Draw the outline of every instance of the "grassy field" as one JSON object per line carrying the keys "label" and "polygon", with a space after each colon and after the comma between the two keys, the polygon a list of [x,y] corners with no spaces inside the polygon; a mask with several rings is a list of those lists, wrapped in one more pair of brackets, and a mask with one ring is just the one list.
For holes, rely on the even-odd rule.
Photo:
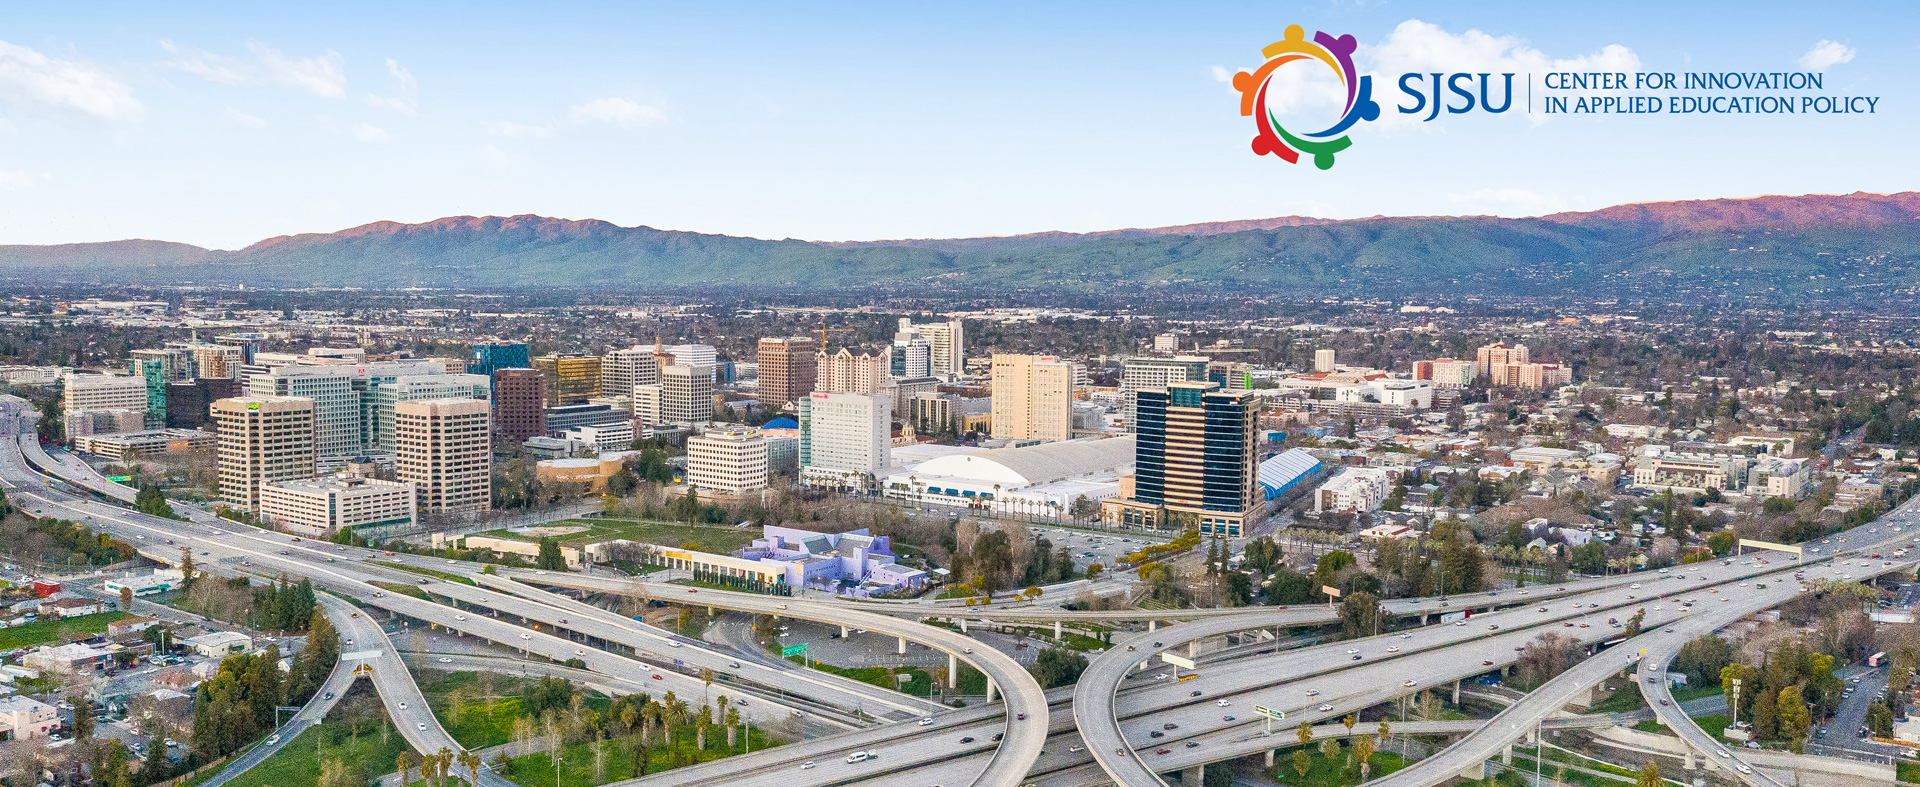
{"label": "grassy field", "polygon": [[[1630,712],[1646,706],[1638,683],[1628,683],[1606,700],[1590,708],[1590,713],[1621,713]],[[1672,692],[1675,702],[1684,702],[1707,697],[1721,695],[1724,691],[1718,686],[1674,687]]]}
{"label": "grassy field", "polygon": [[466,576],[394,562],[380,561],[369,561],[373,564],[437,578],[442,580],[474,586],[475,582]]}
{"label": "grassy field", "polygon": [[[592,787],[626,779],[636,772],[631,751],[623,740],[604,743],[602,766],[596,773],[593,745],[584,743],[567,746],[561,750],[558,785],[554,762],[548,754],[542,753],[513,758],[509,779],[523,787]],[[690,725],[675,728],[672,748],[662,745],[658,736],[654,737],[655,745],[646,750],[646,763],[639,773],[650,774],[681,766],[723,758],[745,752],[749,745],[744,728],[737,736],[735,749],[728,750],[724,730],[717,727],[708,732],[706,750],[695,749],[696,732]],[[756,728],[751,731],[750,749],[756,752],[781,742],[765,736]]]}
{"label": "grassy field", "polygon": [[[423,693],[436,716],[454,739],[470,750],[503,744],[510,740],[514,721],[523,715],[520,693],[527,681],[515,677],[495,676],[491,682],[491,693],[478,674],[471,672],[456,672],[422,685]],[[457,693],[460,700],[458,714],[453,711],[453,700]]]}
{"label": "grassy field", "polygon": [[105,632],[109,624],[131,616],[121,610],[58,620],[48,620],[0,629],[0,651],[50,643],[57,643],[69,638],[79,638]]}
{"label": "grassy field", "polygon": [[[915,668],[895,668],[892,674],[884,667],[845,668],[816,662],[810,663],[804,661],[801,655],[786,657],[791,662],[810,666],[814,669],[849,678],[887,689],[896,689],[911,695],[925,697],[938,695],[933,686],[932,676],[925,671]],[[895,675],[911,675],[908,681],[896,682]]]}
{"label": "grassy field", "polygon": [[1896,764],[1897,780],[1901,782],[1914,783],[1920,783],[1920,763],[1915,763],[1900,759]]}
{"label": "grassy field", "polygon": [[371,584],[391,592],[420,599],[429,599],[429,595],[417,586],[381,581],[370,581]]}
{"label": "grassy field", "polygon": [[366,774],[369,778],[393,772],[397,755],[409,747],[390,722],[381,722],[377,730],[363,733],[356,738],[350,735],[344,726],[328,723],[308,729],[269,758],[229,783],[233,787],[318,787],[322,761],[338,761],[347,765],[353,772]]}
{"label": "grassy field", "polygon": [[[1360,783],[1358,767],[1348,770],[1344,753],[1340,761],[1330,763],[1319,752],[1317,743],[1310,748],[1311,764],[1304,777],[1293,767],[1293,749],[1279,752],[1275,759],[1275,766],[1270,772],[1280,784],[1301,787],[1343,787]],[[1407,762],[1399,755],[1388,752],[1375,752],[1369,760],[1371,766],[1370,778],[1376,779],[1405,767]],[[1350,746],[1343,742],[1343,752],[1351,751]]]}
{"label": "grassy field", "polygon": [[[746,546],[759,535],[758,529],[737,529],[730,526],[712,525],[693,525],[656,521],[574,519],[549,523],[554,527],[588,527],[586,531],[561,537],[560,544],[568,546],[618,539],[676,547],[691,543],[700,551],[719,554],[727,554]],[[502,530],[480,534],[485,536],[534,541],[539,539]]]}

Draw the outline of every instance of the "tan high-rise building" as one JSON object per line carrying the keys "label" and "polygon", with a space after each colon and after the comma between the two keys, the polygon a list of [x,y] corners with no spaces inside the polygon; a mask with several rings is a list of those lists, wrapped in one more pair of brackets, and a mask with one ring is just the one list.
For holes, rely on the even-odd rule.
{"label": "tan high-rise building", "polygon": [[762,404],[771,408],[782,408],[815,390],[817,370],[813,340],[806,337],[771,337],[759,339],[757,356],[758,392]]}
{"label": "tan high-rise building", "polygon": [[1332,349],[1316,349],[1314,357],[1314,372],[1319,373],[1334,372],[1337,366],[1336,357],[1336,351]]}
{"label": "tan high-rise building", "polygon": [[632,347],[614,350],[602,357],[600,369],[600,396],[630,396],[634,386],[656,384],[659,380],[659,366],[650,348]]}
{"label": "tan high-rise building", "polygon": [[710,431],[687,439],[686,478],[688,485],[701,491],[730,494],[766,488],[768,476],[768,448],[766,439],[755,429],[737,428],[724,431]]}
{"label": "tan high-rise building", "polygon": [[1509,347],[1503,343],[1497,343],[1477,348],[1477,363],[1478,377],[1488,377],[1492,375],[1494,364],[1524,365],[1530,362],[1530,353],[1525,344],[1519,344]]}
{"label": "tan high-rise building", "polygon": [[470,399],[433,399],[399,402],[395,407],[396,479],[414,484],[420,510],[429,513],[468,514],[484,512],[490,505],[490,407],[487,401]]}
{"label": "tan high-rise building", "polygon": [[817,370],[815,391],[872,394],[880,393],[888,381],[888,366],[889,356],[865,354],[854,356],[848,348],[843,348],[832,356],[820,351],[815,357]]}
{"label": "tan high-rise building", "polygon": [[222,500],[231,505],[255,514],[260,512],[260,488],[264,484],[315,477],[316,470],[316,425],[314,400],[304,397],[276,396],[248,396],[217,400],[211,406],[211,416],[219,435],[218,460]]}
{"label": "tan high-rise building", "polygon": [[1073,368],[1070,364],[1049,356],[995,354],[992,359],[992,437],[1020,440],[1066,440],[1072,438]]}
{"label": "tan high-rise building", "polygon": [[557,356],[551,355],[533,359],[534,367],[545,374],[548,406],[553,407],[585,403],[588,399],[602,395],[600,389],[602,357],[597,356]]}

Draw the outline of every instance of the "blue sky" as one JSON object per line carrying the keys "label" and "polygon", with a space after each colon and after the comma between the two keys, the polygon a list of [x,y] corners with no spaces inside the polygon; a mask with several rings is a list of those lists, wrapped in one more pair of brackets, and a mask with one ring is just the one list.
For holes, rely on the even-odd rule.
{"label": "blue sky", "polygon": [[[1920,187],[1920,157],[1913,153],[1920,14],[1911,3],[1668,3],[1336,2],[1217,4],[603,4],[15,4],[0,21],[0,243],[55,243],[147,237],[232,249],[271,235],[331,231],[373,221],[529,213],[770,238],[863,239],[1080,231],[1299,214],[1338,217],[1493,213],[1524,216],[1637,201],[1819,192],[1898,191]],[[1823,94],[1880,96],[1873,116],[1553,117],[1472,113],[1424,124],[1391,117],[1401,70],[1505,70],[1627,63],[1648,71],[1804,71],[1803,60],[1826,74]],[[1253,68],[1288,24],[1356,36],[1387,118],[1354,131],[1355,146],[1328,172],[1251,154],[1252,125],[1224,77]]]}

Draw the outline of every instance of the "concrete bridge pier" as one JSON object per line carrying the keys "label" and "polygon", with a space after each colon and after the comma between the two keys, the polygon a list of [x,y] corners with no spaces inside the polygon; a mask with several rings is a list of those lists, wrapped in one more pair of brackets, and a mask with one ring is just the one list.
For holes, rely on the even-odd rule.
{"label": "concrete bridge pier", "polygon": [[947,673],[947,687],[950,689],[957,688],[957,671],[958,665],[956,656],[952,654],[948,654],[949,658]]}
{"label": "concrete bridge pier", "polygon": [[897,637],[897,654],[904,655],[907,649],[907,642],[904,637]]}
{"label": "concrete bridge pier", "polygon": [[840,635],[842,639],[848,638],[849,634],[849,627],[845,625],[840,625]]}
{"label": "concrete bridge pier", "polygon": [[1149,633],[1154,633],[1157,629],[1157,620],[1148,620],[1149,628]]}
{"label": "concrete bridge pier", "polygon": [[1200,787],[1204,782],[1205,765],[1196,765],[1182,770],[1181,782],[1184,787]]}
{"label": "concrete bridge pier", "polygon": [[987,679],[987,689],[986,698],[989,703],[995,701],[998,695],[997,685],[990,675]]}
{"label": "concrete bridge pier", "polygon": [[1460,701],[1461,685],[1461,679],[1456,679],[1453,684],[1452,691],[1452,703],[1458,705]]}
{"label": "concrete bridge pier", "polygon": [[1057,620],[1054,623],[1054,639],[1061,639],[1063,635],[1061,621]]}
{"label": "concrete bridge pier", "polygon": [[1198,648],[1200,643],[1198,639],[1188,641],[1188,657],[1191,658],[1197,657],[1198,653]]}
{"label": "concrete bridge pier", "polygon": [[1508,744],[1502,749],[1501,760],[1503,765],[1511,765],[1513,757],[1513,748],[1512,744]]}
{"label": "concrete bridge pier", "polygon": [[967,623],[967,619],[963,617],[959,619],[960,632],[964,634],[968,632]]}
{"label": "concrete bridge pier", "polygon": [[1275,750],[1269,749],[1264,752],[1264,767],[1271,768],[1275,765]]}

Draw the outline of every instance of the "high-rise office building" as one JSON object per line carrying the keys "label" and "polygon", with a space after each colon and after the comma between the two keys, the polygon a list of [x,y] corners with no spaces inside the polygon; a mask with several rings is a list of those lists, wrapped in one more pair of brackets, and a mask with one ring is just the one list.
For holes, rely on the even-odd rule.
{"label": "high-rise office building", "polygon": [[513,368],[528,368],[532,366],[526,343],[519,342],[496,341],[471,345],[472,355],[467,367],[467,373],[491,375],[500,369]]}
{"label": "high-rise office building", "polygon": [[316,473],[316,410],[314,401],[304,397],[282,396],[245,396],[222,399],[213,403],[211,413],[219,435],[219,470],[222,500],[231,505],[256,514],[260,511],[260,487],[265,484],[313,477]]}
{"label": "high-rise office building", "polygon": [[1155,336],[1153,340],[1153,352],[1163,354],[1174,354],[1179,349],[1179,335],[1172,333],[1163,333]]}
{"label": "high-rise office building", "polygon": [[490,407],[486,401],[471,399],[432,399],[400,402],[395,407],[396,479],[415,484],[417,502],[423,512],[460,515],[485,512],[490,502]]}
{"label": "high-rise office building", "polygon": [[545,376],[543,372],[530,368],[503,368],[495,371],[493,379],[494,424],[497,433],[518,441],[547,434]]}
{"label": "high-rise office building", "polygon": [[588,399],[600,395],[601,357],[597,356],[549,356],[533,359],[533,367],[547,374],[547,406],[559,406],[585,403]]}
{"label": "high-rise office building", "polygon": [[145,383],[147,399],[144,423],[147,429],[162,428],[166,419],[166,388],[170,383],[165,367],[162,361],[151,358],[144,358],[136,356],[131,363],[133,375],[142,379]]}
{"label": "high-rise office building", "polygon": [[931,343],[922,335],[915,330],[909,318],[899,318],[900,330],[895,334],[890,353],[889,373],[894,377],[903,379],[928,377],[932,374],[931,359]]}
{"label": "high-rise office building", "polygon": [[633,420],[641,426],[651,426],[664,423],[662,415],[662,385],[636,385],[632,396],[630,412]]}
{"label": "high-rise office building", "polygon": [[954,318],[945,322],[915,325],[913,329],[926,339],[930,346],[930,363],[932,375],[951,378],[965,373],[966,338],[963,319]]}
{"label": "high-rise office building", "polygon": [[1141,390],[1164,388],[1173,382],[1206,381],[1209,359],[1203,356],[1175,356],[1171,357],[1131,357],[1124,362],[1121,384],[1123,426],[1129,432],[1134,431],[1136,393]]}
{"label": "high-rise office building", "polygon": [[166,388],[166,427],[171,428],[201,428],[211,423],[211,404],[215,401],[240,395],[239,380],[220,377],[216,378],[199,378],[191,381],[171,383]]}
{"label": "high-rise office building", "polygon": [[240,363],[243,365],[254,364],[259,344],[265,337],[258,334],[228,334],[214,337],[214,344],[235,348],[240,354]]}
{"label": "high-rise office building", "polygon": [[634,386],[657,384],[659,380],[659,366],[650,348],[634,347],[616,349],[602,357],[601,370],[600,395],[604,397],[619,396],[631,396]]}
{"label": "high-rise office building", "polygon": [[1435,388],[1459,388],[1471,385],[1478,372],[1477,362],[1463,359],[1442,358],[1434,360],[1417,360],[1413,362],[1412,379],[1432,381]]}
{"label": "high-rise office building", "polygon": [[195,377],[199,379],[240,379],[247,355],[244,348],[216,343],[190,343],[183,346],[192,354]]}
{"label": "high-rise office building", "polygon": [[1066,440],[1072,437],[1073,370],[1071,365],[1051,356],[996,354],[992,358],[992,437],[1000,439],[1027,440]]}
{"label": "high-rise office building", "polygon": [[315,425],[313,442],[317,464],[321,470],[329,470],[359,455],[363,447],[361,397],[364,382],[356,386],[356,377],[364,379],[355,366],[343,364],[296,364],[276,367],[265,373],[253,375],[249,380],[249,396],[301,397],[312,401]]}
{"label": "high-rise office building", "polygon": [[369,389],[365,396],[364,453],[376,456],[392,456],[396,450],[395,435],[395,412],[399,402],[432,399],[457,399],[464,398],[487,400],[491,398],[491,380],[487,375],[472,374],[403,375],[389,382]]}
{"label": "high-rise office building", "polygon": [[89,411],[126,410],[144,413],[150,402],[147,377],[142,376],[68,373],[64,378],[63,403],[67,423],[72,424],[82,419],[79,414]]}
{"label": "high-rise office building", "polygon": [[1243,362],[1215,360],[1209,363],[1208,368],[1207,379],[1220,385],[1222,389],[1229,390],[1248,389],[1252,387],[1252,368],[1250,364]]}
{"label": "high-rise office building", "polygon": [[1333,372],[1336,368],[1336,351],[1332,349],[1316,349],[1314,356],[1314,372],[1319,373]]}
{"label": "high-rise office building", "polygon": [[1103,506],[1105,516],[1119,524],[1164,528],[1197,525],[1201,533],[1239,537],[1264,511],[1264,498],[1257,484],[1256,422],[1258,412],[1254,396],[1248,391],[1223,391],[1213,382],[1175,382],[1163,388],[1138,391],[1135,467],[1131,497],[1108,500]]}
{"label": "high-rise office building", "polygon": [[756,430],[748,428],[736,428],[723,431],[710,431],[688,438],[686,446],[687,452],[686,479],[689,486],[702,491],[732,494],[766,488],[768,476],[768,445],[764,437]]}
{"label": "high-rise office building", "polygon": [[801,477],[804,482],[814,485],[865,490],[873,481],[874,473],[889,464],[891,441],[891,400],[885,397],[851,393],[832,393],[814,392],[801,401],[799,409]]}
{"label": "high-rise office building", "polygon": [[885,356],[877,356],[869,354],[853,355],[849,349],[843,348],[833,355],[822,352],[816,354],[816,382],[814,390],[821,392],[846,392],[868,394],[879,394],[888,382],[887,360]]}
{"label": "high-rise office building", "polygon": [[712,374],[710,367],[673,364],[661,370],[660,417],[664,423],[704,423],[712,420],[714,411]]}
{"label": "high-rise office building", "polygon": [[806,337],[768,337],[759,339],[757,365],[758,391],[761,402],[771,408],[783,408],[812,392],[816,386],[817,365],[813,341]]}
{"label": "high-rise office building", "polygon": [[713,346],[704,344],[681,344],[665,347],[666,351],[674,356],[674,363],[691,366],[703,366],[712,367],[717,364],[717,350]]}

